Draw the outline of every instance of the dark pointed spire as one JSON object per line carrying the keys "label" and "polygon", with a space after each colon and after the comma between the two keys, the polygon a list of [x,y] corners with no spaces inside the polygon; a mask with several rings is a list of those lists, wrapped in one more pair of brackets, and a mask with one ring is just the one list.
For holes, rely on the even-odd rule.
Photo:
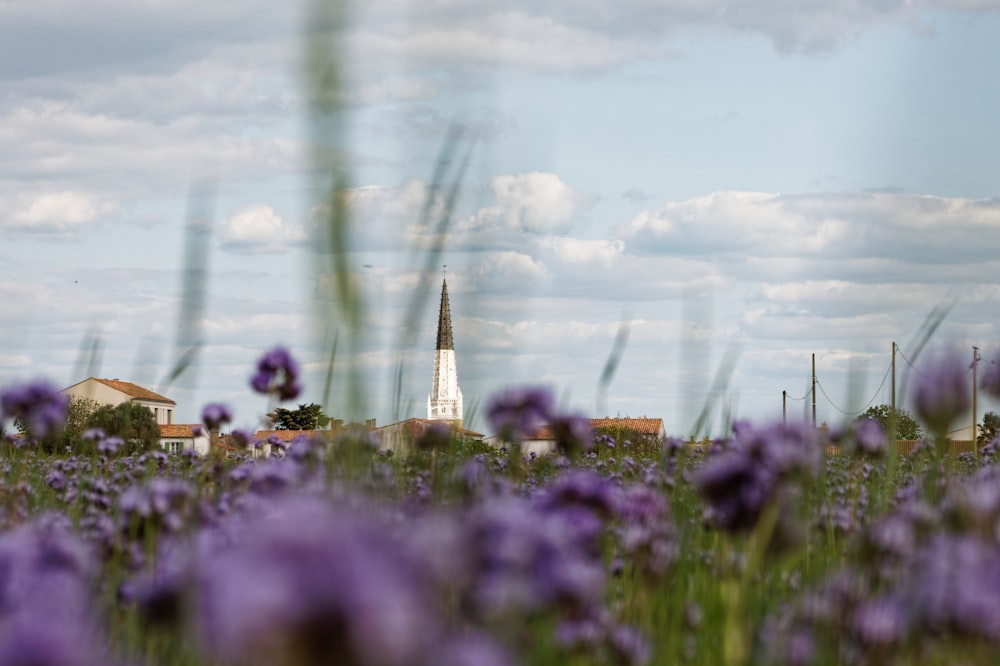
{"label": "dark pointed spire", "polygon": [[450,312],[450,308],[446,280],[447,279],[443,279],[442,286],[436,349],[439,350],[454,350]]}

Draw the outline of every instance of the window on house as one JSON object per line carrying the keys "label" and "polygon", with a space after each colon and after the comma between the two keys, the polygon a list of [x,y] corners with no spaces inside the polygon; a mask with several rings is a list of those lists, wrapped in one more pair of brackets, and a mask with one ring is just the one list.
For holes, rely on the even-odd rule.
{"label": "window on house", "polygon": [[164,444],[164,448],[171,454],[178,454],[184,451],[184,443],[181,441],[169,441]]}

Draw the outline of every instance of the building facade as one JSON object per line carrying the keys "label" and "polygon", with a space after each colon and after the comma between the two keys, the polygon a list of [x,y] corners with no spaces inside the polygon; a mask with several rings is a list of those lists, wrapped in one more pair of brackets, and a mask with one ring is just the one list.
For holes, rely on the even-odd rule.
{"label": "building facade", "polygon": [[131,382],[122,381],[118,379],[103,379],[91,377],[65,389],[61,392],[71,397],[78,397],[92,400],[101,405],[110,405],[114,406],[122,403],[129,402],[147,407],[154,415],[157,425],[170,425],[174,423],[173,415],[177,404],[172,400]]}

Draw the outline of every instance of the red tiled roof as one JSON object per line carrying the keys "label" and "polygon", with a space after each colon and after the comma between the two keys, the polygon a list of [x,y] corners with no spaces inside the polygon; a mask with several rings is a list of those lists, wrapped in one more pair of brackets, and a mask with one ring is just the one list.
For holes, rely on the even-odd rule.
{"label": "red tiled roof", "polygon": [[203,433],[207,434],[208,430],[199,424],[159,424],[160,438],[191,438],[195,437],[194,430],[195,426],[197,425],[203,429]]}
{"label": "red tiled roof", "polygon": [[483,434],[463,428],[446,421],[428,419],[424,418],[414,417],[404,421],[380,427],[376,430],[381,430],[392,427],[397,427],[403,423],[409,428],[411,437],[417,437],[422,433],[421,426],[444,425],[448,427],[457,434],[473,438],[482,438]]}
{"label": "red tiled roof", "polygon": [[598,419],[590,419],[591,425],[594,429],[614,429],[627,430],[648,435],[659,435],[663,430],[663,421],[659,418],[646,418],[648,417],[634,418],[625,417],[619,418],[610,418],[606,417]]}
{"label": "red tiled roof", "polygon": [[273,436],[286,443],[294,441],[297,437],[310,437],[317,436],[325,438],[332,436],[336,432],[329,430],[263,430],[255,432],[255,438],[262,440],[266,440]]}
{"label": "red tiled roof", "polygon": [[133,383],[114,379],[92,378],[96,381],[132,397],[147,400],[168,403],[175,406],[177,404],[172,400]]}
{"label": "red tiled roof", "polygon": [[[588,419],[593,430],[622,430],[647,435],[656,436],[663,432],[663,423],[661,418],[640,418],[618,417],[614,418],[607,417],[596,419]],[[550,426],[542,426],[526,439],[530,440],[549,441],[557,439]]]}

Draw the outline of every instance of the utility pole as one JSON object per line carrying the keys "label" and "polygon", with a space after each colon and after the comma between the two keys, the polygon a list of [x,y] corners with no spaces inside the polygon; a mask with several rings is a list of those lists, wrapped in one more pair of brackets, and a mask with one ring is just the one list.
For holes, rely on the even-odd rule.
{"label": "utility pole", "polygon": [[897,345],[893,340],[892,344],[891,365],[891,409],[889,421],[890,439],[892,439],[891,445],[895,448],[897,436],[896,429],[896,355]]}
{"label": "utility pole", "polygon": [[977,416],[977,365],[979,358],[978,351],[978,347],[973,346],[972,377],[972,442],[974,455],[978,458]]}
{"label": "utility pole", "polygon": [[816,377],[815,354],[814,352],[812,355],[812,423],[814,429],[816,426]]}
{"label": "utility pole", "polygon": [[783,424],[787,425],[787,390],[783,390],[782,393],[783,422]]}

